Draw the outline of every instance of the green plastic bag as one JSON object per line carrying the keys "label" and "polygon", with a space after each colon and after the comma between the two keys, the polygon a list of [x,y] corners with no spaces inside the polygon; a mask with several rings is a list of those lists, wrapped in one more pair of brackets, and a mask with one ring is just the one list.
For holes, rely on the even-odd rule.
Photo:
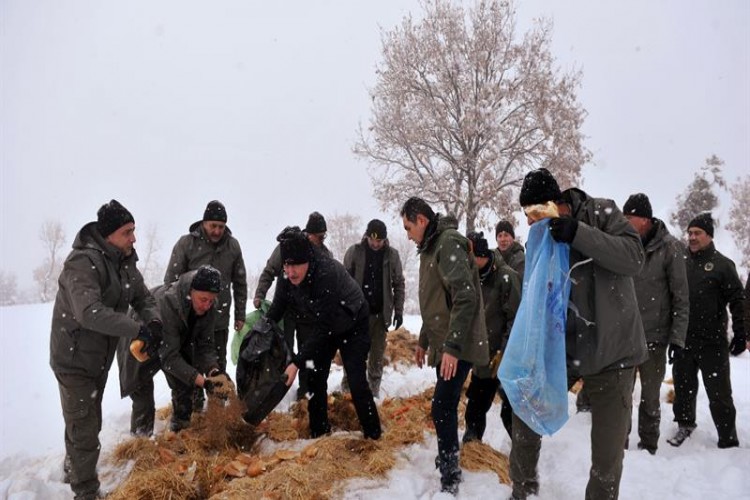
{"label": "green plastic bag", "polygon": [[[247,334],[252,328],[256,321],[266,314],[270,308],[271,302],[267,300],[263,300],[260,308],[253,311],[246,316],[244,325],[242,329],[234,332],[234,334],[231,345],[231,358],[234,364],[237,365],[239,358],[240,348],[243,340]],[[283,321],[279,323],[279,327],[283,329]]]}

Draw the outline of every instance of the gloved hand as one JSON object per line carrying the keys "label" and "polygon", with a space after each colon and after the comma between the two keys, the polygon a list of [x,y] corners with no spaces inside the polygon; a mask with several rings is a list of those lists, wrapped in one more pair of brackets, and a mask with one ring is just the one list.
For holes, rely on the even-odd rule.
{"label": "gloved hand", "polygon": [[683,348],[675,344],[669,344],[668,349],[668,362],[671,366],[674,362],[683,359],[684,355]]}
{"label": "gloved hand", "polygon": [[551,219],[549,225],[549,229],[552,236],[555,241],[571,244],[574,239],[578,228],[578,220],[568,216],[563,217],[556,217]]}
{"label": "gloved hand", "polygon": [[224,400],[235,394],[235,387],[232,381],[226,373],[216,369],[212,370],[210,375],[205,378],[203,387],[209,395]]}
{"label": "gloved hand", "polygon": [[398,329],[402,326],[403,322],[403,315],[395,312],[393,321],[394,323],[394,330]]}
{"label": "gloved hand", "polygon": [[158,355],[158,350],[163,340],[163,326],[160,320],[153,319],[147,324],[147,328],[149,332],[151,337],[151,341],[146,343],[146,351],[150,357],[154,357]]}
{"label": "gloved hand", "polygon": [[746,347],[746,338],[741,335],[735,335],[730,343],[730,351],[731,355],[736,356],[740,355],[745,351]]}

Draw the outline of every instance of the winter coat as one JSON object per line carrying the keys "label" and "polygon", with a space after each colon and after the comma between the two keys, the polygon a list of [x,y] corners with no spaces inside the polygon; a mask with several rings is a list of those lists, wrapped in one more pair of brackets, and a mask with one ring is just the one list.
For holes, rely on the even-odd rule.
{"label": "winter coat", "polygon": [[478,270],[473,258],[469,257],[469,241],[457,231],[457,222],[454,216],[443,217],[438,214],[428,227],[423,241],[417,249],[420,256],[419,285],[419,302],[423,322],[419,337],[419,345],[428,351],[428,363],[435,367],[440,361],[444,352],[475,365],[486,365],[490,361],[487,345],[487,332],[484,319],[484,307]]}
{"label": "winter coat", "polygon": [[573,188],[563,192],[563,199],[571,205],[572,217],[578,220],[578,228],[570,247],[571,289],[567,323],[566,346],[569,371],[582,376],[596,374],[610,370],[637,366],[648,358],[645,336],[636,298],[633,279],[641,270],[644,260],[644,252],[639,236],[612,200],[590,197],[583,191]]}
{"label": "winter coat", "polygon": [[502,351],[507,343],[515,316],[520,304],[522,283],[518,273],[501,260],[496,260],[493,252],[492,262],[487,265],[487,269],[480,270],[480,281],[484,306],[485,320],[489,346],[490,358],[497,351]]}
{"label": "winter coat", "polygon": [[[197,269],[184,274],[174,283],[157,286],[151,290],[157,303],[163,324],[163,341],[159,349],[159,356],[141,363],[133,357],[129,350],[130,341],[126,339],[121,340],[117,348],[120,382],[121,397],[127,397],[161,369],[178,379],[187,386],[193,386],[198,373],[205,374],[218,367],[217,355],[213,339],[214,325],[218,315],[214,307],[202,316],[194,316],[190,297],[191,283]],[[141,319],[136,311],[131,311],[131,316],[137,320]]]}
{"label": "winter coat", "polygon": [[727,311],[728,305],[732,318],[732,329],[735,335],[744,335],[743,289],[733,261],[716,250],[713,241],[704,249],[694,253],[688,251],[687,268],[690,302],[690,311],[686,343],[688,347],[698,347],[705,344],[727,343],[728,316]]}
{"label": "winter coat", "polygon": [[281,259],[280,244],[277,244],[267,262],[259,278],[254,297],[263,300],[266,296],[275,279],[283,274],[283,264]]}
{"label": "winter coat", "polygon": [[305,362],[316,358],[322,350],[322,346],[328,343],[331,337],[344,337],[352,333],[358,319],[368,316],[368,306],[360,286],[349,274],[341,263],[323,254],[318,248],[314,248],[306,276],[298,286],[292,285],[286,276],[278,280],[273,301],[266,317],[278,323],[289,308],[298,327],[309,330],[309,337],[303,345],[298,347],[299,351],[295,357],[295,363],[298,367],[303,366]]}
{"label": "winter coat", "polygon": [[175,281],[185,272],[197,269],[203,265],[210,265],[221,272],[222,280],[222,289],[217,303],[218,318],[215,326],[216,330],[228,329],[230,316],[230,305],[232,301],[230,285],[234,295],[234,320],[244,320],[246,313],[247,291],[246,272],[240,244],[232,235],[231,230],[227,227],[221,240],[217,243],[212,243],[203,230],[202,221],[197,221],[190,226],[189,233],[181,237],[175,245],[165,274],[164,285]]}
{"label": "winter coat", "polygon": [[53,310],[50,340],[50,365],[56,374],[81,376],[98,379],[109,370],[113,361],[118,340],[122,338],[129,340],[137,336],[142,324],[126,314],[130,306],[141,314],[144,322],[159,318],[155,300],[144,284],[142,275],[136,267],[137,257],[135,251],[126,257],[116,248],[104,240],[96,228],[96,221],[85,225],[76,236],[71,252],[66,259],[59,280],[59,286]]}
{"label": "winter coat", "polygon": [[645,247],[645,263],[640,273],[634,277],[635,289],[647,343],[672,344],[684,347],[689,315],[689,296],[687,278],[685,267],[685,249],[683,244],[670,234],[662,221],[658,219],[653,219],[653,235]]}
{"label": "winter coat", "polygon": [[744,317],[744,325],[747,339],[750,340],[750,275],[749,273],[745,288]]}
{"label": "winter coat", "polygon": [[516,241],[513,241],[512,245],[505,251],[501,251],[498,247],[495,253],[499,253],[506,264],[516,271],[522,280],[525,270],[525,254],[524,247]]}
{"label": "winter coat", "polygon": [[[384,252],[382,265],[383,275],[383,305],[382,312],[386,327],[390,327],[394,312],[402,316],[405,296],[405,282],[399,252],[386,243],[380,251]],[[344,257],[344,266],[361,287],[365,278],[366,255],[367,239],[363,238],[361,242],[350,247]]]}

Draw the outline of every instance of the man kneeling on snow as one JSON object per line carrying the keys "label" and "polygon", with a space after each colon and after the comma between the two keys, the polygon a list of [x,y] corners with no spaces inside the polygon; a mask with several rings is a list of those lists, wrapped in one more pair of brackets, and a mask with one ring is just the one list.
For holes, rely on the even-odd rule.
{"label": "man kneeling on snow", "polygon": [[157,355],[141,363],[131,355],[129,339],[123,339],[118,346],[117,356],[120,369],[121,397],[130,396],[132,400],[131,434],[146,436],[153,434],[155,408],[153,375],[162,368],[171,390],[173,411],[170,429],[176,432],[189,426],[193,407],[192,395],[195,387],[203,387],[210,394],[225,399],[235,388],[225,373],[220,370],[213,335],[217,312],[214,305],[221,288],[221,274],[215,268],[205,265],[196,270],[185,273],[175,282],[152,289],[162,318],[164,338]]}

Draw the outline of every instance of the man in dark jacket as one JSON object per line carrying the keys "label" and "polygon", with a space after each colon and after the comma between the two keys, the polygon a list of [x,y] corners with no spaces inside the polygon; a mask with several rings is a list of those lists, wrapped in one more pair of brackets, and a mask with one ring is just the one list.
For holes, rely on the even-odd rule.
{"label": "man in dark jacket", "polygon": [[[268,260],[259,278],[253,300],[254,308],[259,309],[273,283],[274,279],[280,278],[283,273],[283,265],[280,248],[280,244],[277,244]],[[329,258],[333,258],[331,251],[324,244],[327,232],[327,225],[324,216],[315,210],[309,216],[304,232],[311,243]],[[297,344],[301,345],[311,332],[305,330],[305,323],[298,329],[293,315],[289,311],[284,315],[283,322],[284,335],[290,349],[294,349],[296,331]],[[302,366],[298,373],[299,385],[297,391],[297,399],[300,400],[306,397],[309,392],[307,370]]]}
{"label": "man in dark jacket", "polygon": [[[710,212],[695,217],[688,225],[688,244],[687,275],[689,287],[690,309],[686,343],[682,358],[675,360],[672,370],[675,390],[674,419],[678,424],[678,432],[667,441],[674,446],[679,446],[689,437],[696,426],[696,398],[698,390],[698,371],[701,371],[712,417],[718,433],[718,448],[739,447],[735,424],[736,410],[733,402],[730,375],[729,354],[739,355],[747,348],[743,312],[743,290],[733,262],[715,249],[713,242],[714,227]],[[728,322],[727,305],[731,313],[734,336],[731,343],[727,343],[727,328]]]}
{"label": "man in dark jacket", "polygon": [[[240,330],[244,324],[246,313],[247,290],[246,273],[241,247],[227,225],[227,213],[223,204],[215,200],[208,203],[204,212],[203,219],[192,224],[188,234],[182,236],[175,245],[165,275],[164,284],[175,282],[185,272],[197,269],[203,265],[209,265],[219,270],[222,277],[222,288],[217,305],[218,317],[215,323],[214,338],[219,366],[222,372],[226,370],[228,337],[229,333],[230,305],[234,294],[234,330]],[[203,392],[199,388],[196,392],[195,409],[200,410],[203,405]]]}
{"label": "man in dark jacket", "polygon": [[[137,257],[133,246],[136,241],[134,219],[131,213],[114,199],[99,209],[97,221],[86,224],[76,236],[71,253],[67,257],[59,279],[59,286],[53,311],[50,341],[50,364],[58,382],[65,425],[65,443],[66,449],[65,472],[76,499],[97,499],[99,483],[96,467],[100,449],[98,436],[102,422],[101,402],[109,370],[113,361],[118,340],[122,337],[128,341],[138,338],[143,341],[148,352],[154,352],[160,340],[161,323],[155,301],[144,284],[142,275],[136,267]],[[130,306],[139,312],[142,322],[128,317],[127,312]]]}
{"label": "man in dark jacket", "polygon": [[[541,168],[527,173],[521,189],[520,202],[530,219],[536,204],[554,203],[560,216],[551,218],[549,227],[553,239],[570,245],[571,286],[566,329],[566,347],[569,384],[582,377],[591,403],[591,469],[585,499],[614,499],[618,498],[624,453],[623,448],[632,411],[632,393],[635,367],[647,360],[647,349],[632,278],[639,273],[644,261],[644,252],[639,236],[612,200],[591,197],[575,187],[561,193],[556,181],[548,170]],[[510,471],[514,498],[523,498],[538,492],[537,464],[542,440],[514,412],[513,421],[513,441],[510,459]]]}
{"label": "man in dark jacket", "polygon": [[[482,232],[470,232],[467,236],[472,245],[472,253],[478,267],[484,306],[485,321],[487,332],[490,363],[485,366],[474,366],[466,395],[468,400],[465,413],[466,429],[462,441],[466,443],[475,440],[481,441],[486,427],[486,415],[492,405],[495,395],[500,388],[497,371],[503,351],[507,343],[515,316],[520,303],[521,291],[521,283],[518,273],[497,257],[497,253],[489,250],[488,243]],[[512,410],[503,391],[499,390],[502,399],[501,419],[509,435],[511,435]]]}
{"label": "man in dark jacket", "polygon": [[661,386],[664,379],[668,352],[669,362],[680,357],[685,344],[689,311],[689,296],[687,278],[685,269],[684,246],[670,234],[662,221],[653,217],[650,201],[644,193],[638,193],[630,196],[623,206],[624,215],[639,234],[645,250],[646,259],[642,270],[634,279],[635,289],[648,347],[648,359],[636,368],[640,376],[641,395],[638,413],[638,449],[644,449],[653,455],[658,447],[661,408],[660,397]]}
{"label": "man in dark jacket", "polygon": [[[386,334],[392,320],[396,330],[403,324],[403,310],[405,295],[405,283],[399,252],[388,244],[386,224],[377,219],[373,219],[369,222],[364,236],[361,241],[348,249],[344,257],[344,266],[362,288],[369,307],[369,329],[371,344],[368,360],[367,377],[373,396],[379,398],[383,369],[383,361],[386,344]],[[347,387],[346,379],[341,387]]]}
{"label": "man in dark jacket", "polygon": [[480,281],[476,264],[469,254],[469,241],[457,231],[456,217],[437,215],[422,198],[412,197],[406,201],[400,212],[408,238],[416,244],[420,255],[419,288],[420,311],[423,321],[415,354],[415,362],[421,369],[427,356],[428,364],[435,367],[437,377],[431,411],[438,442],[436,464],[441,474],[441,490],[456,495],[462,475],[459,464],[458,419],[457,409],[463,385],[472,365],[484,366],[489,363],[489,356]]}
{"label": "man in dark jacket", "polygon": [[496,253],[500,255],[507,265],[517,272],[522,281],[525,269],[525,254],[523,246],[515,240],[514,226],[509,220],[500,220],[495,227],[495,233],[497,245]]}
{"label": "man in dark jacket", "polygon": [[[152,293],[156,300],[163,323],[163,340],[157,355],[144,362],[139,362],[131,355],[129,342],[120,340],[117,353],[122,397],[130,396],[132,400],[131,434],[147,437],[153,433],[155,410],[153,376],[162,368],[171,390],[173,409],[170,430],[176,432],[189,426],[192,409],[192,395],[195,387],[205,387],[210,394],[215,393],[219,396],[226,396],[232,385],[220,369],[213,340],[216,317],[215,301],[221,290],[221,276],[219,271],[205,264],[196,270],[185,273],[175,282],[153,288]],[[133,318],[139,319],[138,312],[130,311]]]}
{"label": "man in dark jacket", "polygon": [[329,433],[331,429],[327,412],[327,382],[331,364],[336,350],[340,350],[344,367],[349,379],[353,401],[365,438],[378,439],[382,433],[378,412],[366,379],[366,361],[370,343],[368,331],[368,312],[367,303],[360,287],[339,262],[324,255],[314,247],[298,227],[286,228],[278,237],[285,276],[277,282],[275,293],[267,318],[276,322],[280,321],[288,309],[293,312],[297,325],[310,332],[308,338],[300,345],[292,363],[286,368],[287,384],[291,386],[300,367],[308,368],[310,397],[308,405],[310,431],[313,438]]}

